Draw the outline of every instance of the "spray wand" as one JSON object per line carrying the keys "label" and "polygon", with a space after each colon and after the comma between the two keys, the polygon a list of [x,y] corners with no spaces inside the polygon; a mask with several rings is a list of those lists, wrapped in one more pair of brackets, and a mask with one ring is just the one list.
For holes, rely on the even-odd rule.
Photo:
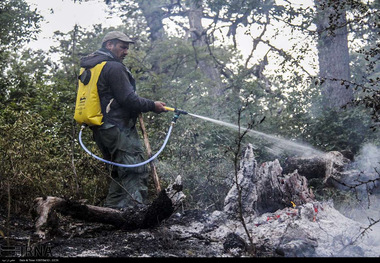
{"label": "spray wand", "polygon": [[164,106],[164,107],[167,111],[171,111],[176,113],[179,114],[187,115],[189,113],[187,112],[186,111],[175,108],[169,107]]}
{"label": "spray wand", "polygon": [[167,111],[171,111],[175,113],[173,118],[172,120],[172,124],[176,123],[177,119],[179,118],[180,114],[186,115],[189,113],[187,112],[186,111],[175,108],[169,107],[164,106],[164,107]]}

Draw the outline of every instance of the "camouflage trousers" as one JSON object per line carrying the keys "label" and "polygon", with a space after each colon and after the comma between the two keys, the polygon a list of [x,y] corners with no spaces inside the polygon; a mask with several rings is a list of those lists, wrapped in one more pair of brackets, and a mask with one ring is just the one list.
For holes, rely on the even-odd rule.
{"label": "camouflage trousers", "polygon": [[[132,207],[136,204],[146,204],[148,193],[148,171],[146,165],[141,166],[134,168],[126,168],[117,166],[109,165],[109,170],[111,171],[112,179],[110,182],[108,194],[104,205],[105,207],[116,208]],[[130,164],[136,164],[144,161],[143,151],[143,147],[140,141],[136,128],[125,130],[121,130],[116,126],[105,122],[103,125],[92,129],[94,138],[105,159],[110,160],[115,163]]]}

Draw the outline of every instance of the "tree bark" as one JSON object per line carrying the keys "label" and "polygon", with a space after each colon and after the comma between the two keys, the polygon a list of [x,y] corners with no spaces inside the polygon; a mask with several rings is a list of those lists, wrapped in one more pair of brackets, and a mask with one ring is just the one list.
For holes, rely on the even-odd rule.
{"label": "tree bark", "polygon": [[318,42],[319,74],[321,79],[324,80],[321,91],[323,98],[323,109],[338,109],[353,99],[353,92],[352,88],[348,88],[344,85],[345,81],[350,81],[349,52],[347,35],[348,35],[346,23],[347,24],[345,5],[344,0],[314,0],[317,11],[317,15],[316,22],[318,34]]}

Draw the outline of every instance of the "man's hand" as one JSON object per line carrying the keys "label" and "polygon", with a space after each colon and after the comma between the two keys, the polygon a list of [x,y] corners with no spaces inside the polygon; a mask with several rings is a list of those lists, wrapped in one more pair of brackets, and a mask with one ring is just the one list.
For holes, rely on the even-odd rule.
{"label": "man's hand", "polygon": [[154,112],[159,114],[159,113],[168,111],[163,107],[166,106],[166,103],[160,101],[156,101],[154,102],[155,104],[155,108]]}

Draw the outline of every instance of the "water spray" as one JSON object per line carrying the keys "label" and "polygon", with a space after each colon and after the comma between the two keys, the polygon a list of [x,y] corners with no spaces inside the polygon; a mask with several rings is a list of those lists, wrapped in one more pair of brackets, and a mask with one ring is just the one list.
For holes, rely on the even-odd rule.
{"label": "water spray", "polygon": [[[286,149],[292,149],[296,152],[301,154],[312,153],[318,155],[323,155],[324,153],[313,148],[309,146],[298,143],[278,137],[261,132],[252,129],[248,129],[248,135],[255,135],[277,143],[276,147],[281,148],[280,146]],[[172,111],[176,114],[183,114],[187,115],[208,121],[213,123],[231,128],[237,130],[239,129],[239,126],[229,123],[207,117],[202,116],[194,114],[175,108],[165,107],[165,110]],[[240,129],[246,130],[246,127],[240,127]]]}
{"label": "water spray", "polygon": [[[82,125],[82,127],[79,133],[79,140],[80,144],[85,151],[93,157],[99,160],[109,164],[121,167],[131,168],[141,166],[146,164],[154,160],[162,152],[166,145],[168,141],[172,131],[173,127],[180,115],[187,115],[215,123],[216,124],[221,125],[237,130],[239,129],[239,126],[233,124],[194,114],[175,108],[164,106],[165,110],[169,111],[174,112],[173,118],[167,134],[163,144],[157,153],[147,160],[143,162],[136,164],[122,164],[109,161],[99,157],[94,154],[87,149],[84,145],[81,138],[82,134],[82,131],[86,125]],[[277,148],[281,146],[286,149],[292,148],[296,152],[304,154],[308,152],[313,154],[320,155],[324,153],[309,146],[304,145],[294,142],[261,132],[250,129],[248,129],[248,134],[253,135],[259,136],[269,140],[277,142]],[[247,129],[243,127],[240,127],[240,129]]]}
{"label": "water spray", "polygon": [[[247,134],[250,135],[260,137],[272,142],[276,142],[275,148],[280,149],[293,150],[293,151],[303,155],[308,154],[314,154],[319,156],[324,155],[324,153],[311,147],[312,146],[305,145],[279,137],[261,132],[252,129],[248,129],[244,127],[240,126],[240,130],[247,130]],[[218,120],[190,113],[187,113],[191,116],[211,122],[220,125],[237,130],[239,130],[239,126],[233,124]],[[277,151],[269,148],[273,153]]]}

